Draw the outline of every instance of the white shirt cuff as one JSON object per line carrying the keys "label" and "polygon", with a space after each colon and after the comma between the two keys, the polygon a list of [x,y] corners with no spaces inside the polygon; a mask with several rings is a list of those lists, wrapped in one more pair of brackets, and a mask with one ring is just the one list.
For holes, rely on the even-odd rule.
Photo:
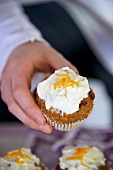
{"label": "white shirt cuff", "polygon": [[14,49],[18,46],[22,44],[30,41],[32,42],[36,40],[39,41],[49,44],[43,37],[40,31],[32,24],[28,18],[24,13],[20,5],[20,4],[17,3],[13,1],[10,1],[10,3],[5,1],[1,1],[0,4],[0,81],[1,79],[1,75],[4,67],[6,63],[9,56]]}

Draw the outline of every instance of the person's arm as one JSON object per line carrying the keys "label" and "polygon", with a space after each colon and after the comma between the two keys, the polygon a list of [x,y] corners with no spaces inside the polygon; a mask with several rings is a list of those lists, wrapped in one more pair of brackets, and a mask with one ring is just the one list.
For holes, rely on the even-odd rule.
{"label": "person's arm", "polygon": [[1,22],[0,29],[0,37],[1,39],[0,44],[1,48],[0,53],[0,59],[2,59],[2,64],[0,64],[1,80],[1,96],[4,101],[7,105],[10,112],[16,116],[17,118],[30,127],[34,129],[40,130],[46,133],[50,133],[52,131],[52,127],[46,123],[46,120],[42,114],[39,108],[36,104],[32,94],[30,91],[31,83],[32,76],[37,72],[45,72],[47,73],[59,68],[66,66],[68,66],[77,72],[77,69],[59,53],[49,45],[46,44],[38,30],[35,29],[27,19],[25,15],[22,12],[18,4],[14,3],[14,4],[10,2],[9,4],[0,4],[0,18]]}
{"label": "person's arm", "polygon": [[22,7],[20,6],[22,5],[17,2],[19,1],[8,0],[10,1],[0,1],[0,77],[1,79],[1,74],[5,64],[9,55],[15,48],[23,43],[31,41],[32,42],[36,40],[37,40],[48,43],[43,39],[43,38],[40,31],[37,29],[35,27],[30,21],[28,17],[25,14]]}

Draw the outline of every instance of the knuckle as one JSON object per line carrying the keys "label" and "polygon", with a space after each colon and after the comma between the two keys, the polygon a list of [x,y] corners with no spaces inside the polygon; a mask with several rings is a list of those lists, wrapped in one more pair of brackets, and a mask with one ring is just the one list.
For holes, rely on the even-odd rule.
{"label": "knuckle", "polygon": [[31,120],[27,120],[25,124],[29,127],[33,129],[39,129],[38,126],[39,125],[34,124],[36,123]]}
{"label": "knuckle", "polygon": [[32,128],[32,124],[30,120],[28,120],[24,123],[31,128]]}
{"label": "knuckle", "polygon": [[10,69],[12,69],[13,70],[16,66],[16,68],[21,65],[20,60],[19,62],[19,57],[17,55],[16,59],[14,56],[14,58],[10,60]]}
{"label": "knuckle", "polygon": [[19,94],[21,90],[19,84],[15,84],[17,85],[13,88],[13,96],[16,98]]}
{"label": "knuckle", "polygon": [[14,105],[11,101],[9,104],[8,102],[8,110],[12,113],[14,110]]}

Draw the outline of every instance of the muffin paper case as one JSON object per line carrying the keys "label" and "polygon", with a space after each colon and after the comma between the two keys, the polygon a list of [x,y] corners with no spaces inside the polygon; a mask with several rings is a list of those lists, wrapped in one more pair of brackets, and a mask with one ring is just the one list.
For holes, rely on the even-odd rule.
{"label": "muffin paper case", "polygon": [[59,130],[64,131],[68,131],[73,130],[79,127],[84,123],[85,119],[80,121],[80,120],[74,123],[70,123],[66,124],[65,122],[65,124],[61,124],[56,122],[51,121],[45,114],[43,114],[46,118],[47,122],[56,129]]}

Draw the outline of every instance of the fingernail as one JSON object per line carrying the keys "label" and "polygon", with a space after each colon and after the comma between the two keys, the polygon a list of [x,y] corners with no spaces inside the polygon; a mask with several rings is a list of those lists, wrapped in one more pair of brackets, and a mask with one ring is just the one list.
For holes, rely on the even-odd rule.
{"label": "fingernail", "polygon": [[43,125],[43,121],[42,120],[38,115],[34,115],[34,119],[38,124]]}
{"label": "fingernail", "polygon": [[51,133],[50,129],[48,127],[44,126],[40,126],[40,128],[39,126],[40,130],[46,133]]}

